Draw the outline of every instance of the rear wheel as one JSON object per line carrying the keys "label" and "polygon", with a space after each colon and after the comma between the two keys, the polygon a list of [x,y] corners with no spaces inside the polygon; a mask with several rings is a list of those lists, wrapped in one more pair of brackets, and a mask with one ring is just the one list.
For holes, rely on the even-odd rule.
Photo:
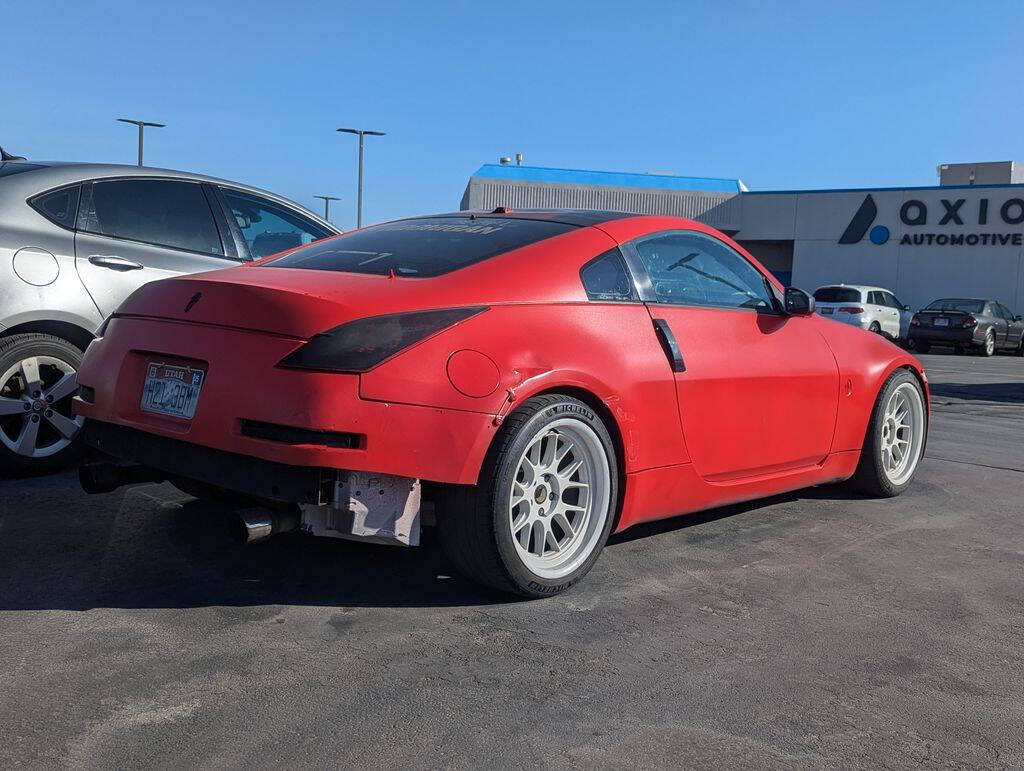
{"label": "rear wheel", "polygon": [[478,485],[447,488],[440,499],[437,514],[438,535],[445,553],[462,574],[493,588],[531,598],[560,594],[578,581],[592,568],[612,529],[617,498],[617,462],[611,438],[601,419],[584,403],[568,396],[550,395],[531,398],[506,419],[487,458]]}
{"label": "rear wheel", "polygon": [[996,350],[995,335],[992,329],[989,329],[986,333],[983,344],[979,352],[982,356],[989,357],[993,356]]}
{"label": "rear wheel", "polygon": [[881,334],[881,329],[879,322],[871,322],[868,332],[869,331],[875,334]]}
{"label": "rear wheel", "polygon": [[851,481],[855,488],[867,494],[880,497],[893,497],[903,492],[910,483],[922,458],[927,431],[927,416],[923,391],[916,377],[908,371],[901,369],[891,375],[881,389],[870,419],[858,467]]}
{"label": "rear wheel", "polygon": [[46,472],[69,462],[77,456],[79,449],[79,435],[84,419],[72,415],[71,400],[77,389],[76,376],[83,354],[81,350],[62,339],[49,334],[18,334],[0,340],[0,470],[17,473]]}

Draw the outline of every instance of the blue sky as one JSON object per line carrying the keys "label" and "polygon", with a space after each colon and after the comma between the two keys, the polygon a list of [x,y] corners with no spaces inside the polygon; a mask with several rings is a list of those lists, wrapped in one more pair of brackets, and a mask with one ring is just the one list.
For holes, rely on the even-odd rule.
{"label": "blue sky", "polygon": [[141,117],[169,124],[147,134],[146,164],[204,172],[269,188],[319,210],[314,194],[340,195],[331,218],[346,229],[355,223],[355,138],[334,133],[338,126],[353,125],[387,131],[387,137],[368,140],[363,218],[368,221],[457,208],[468,177],[482,163],[519,152],[533,165],[642,172],[656,169],[690,175],[742,177],[753,190],[935,183],[938,162],[1024,159],[1024,51],[1019,44],[1024,8],[1019,2],[554,2],[265,2],[97,2],[19,3],[4,9],[5,73],[0,91],[0,145],[31,158],[135,163],[135,134],[116,117]]}

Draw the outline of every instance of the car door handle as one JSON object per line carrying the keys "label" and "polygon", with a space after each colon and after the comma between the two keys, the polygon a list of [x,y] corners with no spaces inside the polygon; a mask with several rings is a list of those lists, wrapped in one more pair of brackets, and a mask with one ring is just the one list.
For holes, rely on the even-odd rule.
{"label": "car door handle", "polygon": [[653,319],[654,327],[660,343],[668,359],[673,372],[684,372],[686,369],[684,361],[676,340],[669,326],[665,320],[661,319]]}
{"label": "car door handle", "polygon": [[88,259],[90,263],[97,266],[120,271],[129,271],[143,269],[143,265],[116,255],[90,255]]}

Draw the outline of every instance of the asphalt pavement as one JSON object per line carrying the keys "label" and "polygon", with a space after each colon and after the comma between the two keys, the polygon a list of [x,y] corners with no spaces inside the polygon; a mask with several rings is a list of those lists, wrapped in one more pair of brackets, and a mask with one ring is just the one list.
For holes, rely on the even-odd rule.
{"label": "asphalt pavement", "polygon": [[458,767],[785,767],[1024,767],[1024,359],[1002,356],[992,359],[938,354],[923,357],[932,383],[935,412],[927,454],[912,488],[897,500],[867,500],[832,486],[635,528],[615,538],[584,582],[564,595],[538,601],[510,601],[453,576],[428,535],[424,547],[409,550],[287,535],[244,549],[228,541],[224,514],[165,485],[140,486],[106,496],[85,496],[74,474],[0,481],[0,767]]}

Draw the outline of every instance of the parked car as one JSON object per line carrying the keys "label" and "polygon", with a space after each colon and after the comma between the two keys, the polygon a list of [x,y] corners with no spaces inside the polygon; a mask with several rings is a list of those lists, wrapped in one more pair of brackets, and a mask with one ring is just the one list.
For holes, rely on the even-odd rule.
{"label": "parked car", "polygon": [[70,401],[81,356],[100,324],[133,290],[153,279],[224,268],[337,233],[334,227],[301,207],[278,196],[244,185],[188,173],[133,166],[5,161],[0,164],[0,469],[41,470],[66,461],[73,450],[82,419],[72,415]]}
{"label": "parked car", "polygon": [[890,291],[879,287],[840,284],[820,287],[813,293],[817,311],[823,316],[898,340],[906,339],[912,316],[911,307],[903,303]]}
{"label": "parked car", "polygon": [[783,286],[737,244],[705,224],[678,218],[581,211],[512,212],[502,210],[407,219],[357,231],[243,267],[152,283],[133,293],[85,353],[74,409],[86,417],[87,442],[116,459],[82,468],[83,487],[89,492],[106,492],[126,483],[168,478],[204,496],[232,491],[270,503],[262,512],[249,508],[242,522],[249,539],[299,527],[312,534],[418,544],[421,506],[431,502],[441,544],[458,569],[488,586],[531,597],[555,594],[577,582],[592,566],[610,533],[641,522],[849,478],[871,495],[896,496],[910,484],[924,447],[929,412],[925,376],[917,360],[885,339],[821,319],[807,293]]}
{"label": "parked car", "polygon": [[946,298],[936,300],[914,315],[911,324],[910,339],[917,351],[927,353],[933,345],[952,346],[959,354],[972,349],[984,356],[991,356],[1000,350],[1010,350],[1024,357],[1024,317],[1013,312],[995,300],[960,298]]}

